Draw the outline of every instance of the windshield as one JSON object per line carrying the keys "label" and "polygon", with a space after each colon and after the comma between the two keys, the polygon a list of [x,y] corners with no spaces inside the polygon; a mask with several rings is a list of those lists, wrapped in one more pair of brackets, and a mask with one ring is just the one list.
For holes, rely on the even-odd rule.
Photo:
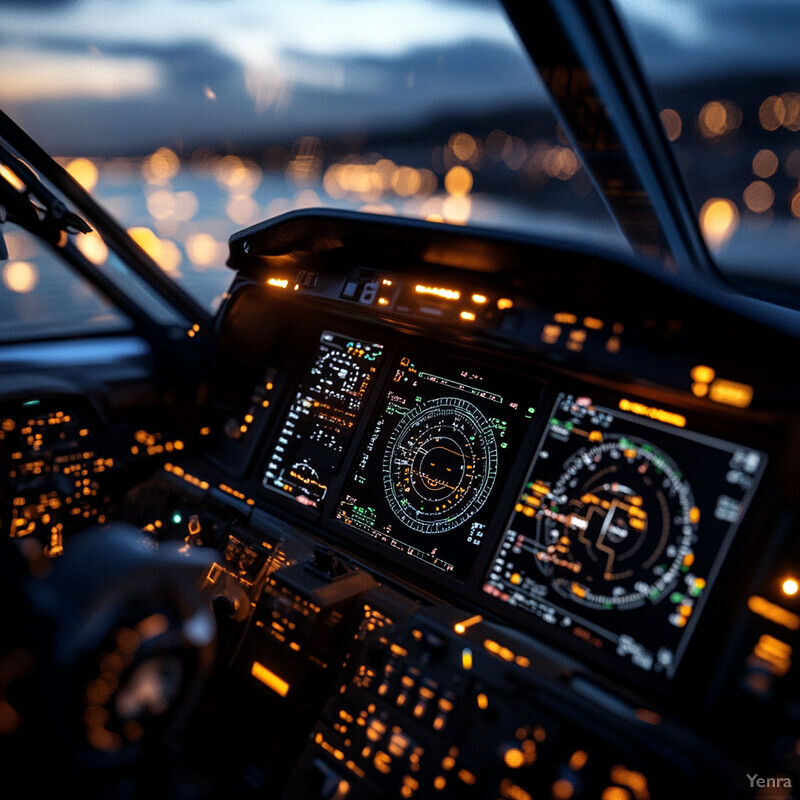
{"label": "windshield", "polygon": [[0,42],[0,69],[15,80],[0,82],[0,105],[109,209],[157,263],[211,309],[215,308],[232,277],[224,265],[230,233],[293,208],[331,206],[537,232],[627,251],[627,246],[553,116],[542,86],[499,3],[440,0],[311,0],[265,3],[260,0],[129,0],[124,3],[76,0],[58,3],[7,3]]}
{"label": "windshield", "polygon": [[800,239],[800,138],[800,66],[797,44],[800,39],[800,5],[794,0],[615,0],[615,7],[622,18],[653,91],[668,138],[672,143],[703,235],[721,270],[746,281],[798,287],[797,243]]}

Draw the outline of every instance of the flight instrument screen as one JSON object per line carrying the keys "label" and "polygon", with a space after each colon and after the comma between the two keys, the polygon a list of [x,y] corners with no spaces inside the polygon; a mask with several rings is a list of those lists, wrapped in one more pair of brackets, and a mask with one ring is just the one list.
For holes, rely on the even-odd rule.
{"label": "flight instrument screen", "polygon": [[336,519],[358,533],[368,536],[410,559],[417,559],[456,577],[465,578],[475,560],[522,437],[534,414],[534,405],[542,388],[536,381],[522,382],[500,371],[431,356],[410,354],[399,357],[379,406],[379,412],[346,481],[336,511]]}
{"label": "flight instrument screen", "polygon": [[331,331],[324,331],[320,337],[315,355],[298,387],[266,464],[262,480],[263,485],[310,507],[316,508],[325,499],[331,479],[337,474],[346,453],[383,352],[382,345]]}
{"label": "flight instrument screen", "polygon": [[684,416],[623,398],[613,408],[596,403],[589,396],[561,393],[557,399],[538,450],[483,586],[485,592],[554,626],[567,631],[590,647],[611,651],[643,671],[672,677],[738,524],[746,510],[766,462],[765,453],[687,430]]}

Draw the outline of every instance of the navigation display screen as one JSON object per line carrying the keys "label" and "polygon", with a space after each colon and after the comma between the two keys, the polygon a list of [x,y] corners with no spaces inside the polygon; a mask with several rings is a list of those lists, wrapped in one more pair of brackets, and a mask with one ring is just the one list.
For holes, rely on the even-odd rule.
{"label": "navigation display screen", "polygon": [[350,528],[383,543],[411,559],[418,559],[452,575],[465,578],[477,555],[518,446],[529,423],[541,388],[535,380],[526,385],[504,373],[426,356],[403,355],[399,359],[380,404],[379,415],[347,479],[335,517]]}
{"label": "navigation display screen", "polygon": [[382,345],[325,330],[321,335],[314,359],[298,387],[266,466],[262,481],[264,486],[293,498],[303,505],[317,507],[326,496],[330,481],[340,468],[383,352]]}
{"label": "navigation display screen", "polygon": [[766,461],[765,453],[686,430],[684,416],[621,398],[615,408],[598,405],[588,396],[559,394],[543,438],[483,587],[484,591],[506,603],[526,611],[550,625],[569,631],[589,646],[610,651],[644,671],[672,677],[736,529],[751,500]]}

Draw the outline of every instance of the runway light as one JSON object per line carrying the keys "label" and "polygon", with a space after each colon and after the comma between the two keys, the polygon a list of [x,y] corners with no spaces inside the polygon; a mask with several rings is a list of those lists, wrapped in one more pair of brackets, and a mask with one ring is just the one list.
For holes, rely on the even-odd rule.
{"label": "runway light", "polygon": [[729,240],[739,226],[739,213],[737,207],[731,200],[724,198],[710,198],[703,206],[700,213],[700,225],[704,236],[711,249],[719,249]]}

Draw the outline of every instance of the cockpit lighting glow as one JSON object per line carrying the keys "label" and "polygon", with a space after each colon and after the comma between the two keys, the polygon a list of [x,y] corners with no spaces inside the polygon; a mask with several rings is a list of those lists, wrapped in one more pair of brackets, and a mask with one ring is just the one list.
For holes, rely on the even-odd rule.
{"label": "cockpit lighting glow", "polygon": [[450,289],[439,287],[427,286],[419,284],[415,285],[415,293],[433,296],[448,300],[458,300],[462,294],[457,290]]}
{"label": "cockpit lighting glow", "polygon": [[625,398],[621,398],[618,404],[620,410],[629,412],[640,416],[644,416],[654,420],[679,427],[685,427],[686,423],[686,419],[683,415],[665,410],[660,408],[648,406],[638,402],[630,401]]}

